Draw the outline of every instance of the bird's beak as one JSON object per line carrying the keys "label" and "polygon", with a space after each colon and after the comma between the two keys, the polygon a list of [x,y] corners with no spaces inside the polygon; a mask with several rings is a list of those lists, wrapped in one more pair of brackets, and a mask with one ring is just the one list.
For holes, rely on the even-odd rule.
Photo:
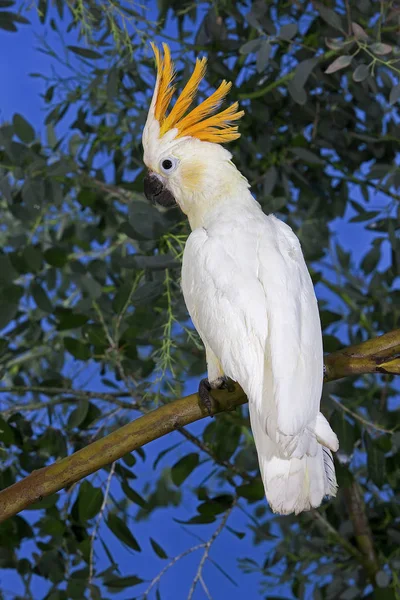
{"label": "bird's beak", "polygon": [[145,177],[144,182],[144,192],[146,197],[151,203],[155,205],[156,203],[164,207],[171,207],[176,205],[176,201],[174,197],[170,191],[165,187],[163,183],[157,175],[150,171],[149,171]]}

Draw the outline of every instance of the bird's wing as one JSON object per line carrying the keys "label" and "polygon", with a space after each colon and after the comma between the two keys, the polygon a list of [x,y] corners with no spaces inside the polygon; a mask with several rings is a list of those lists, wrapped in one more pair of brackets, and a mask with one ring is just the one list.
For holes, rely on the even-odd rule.
{"label": "bird's wing", "polygon": [[259,265],[258,278],[265,292],[269,327],[268,338],[268,359],[270,363],[273,379],[273,391],[277,412],[277,429],[287,436],[294,436],[299,433],[316,418],[319,410],[323,378],[323,356],[321,328],[318,307],[313,285],[303,255],[299,241],[289,226],[274,217],[270,216],[268,222],[271,229],[270,235],[262,238],[258,251]]}
{"label": "bird's wing", "polygon": [[265,424],[269,417],[273,418],[273,426],[286,436],[296,436],[317,416],[321,393],[323,369],[321,333],[317,304],[312,283],[297,238],[288,226],[274,218],[264,216],[247,229],[228,231],[216,227],[214,231],[196,230],[190,235],[185,249],[182,273],[182,287],[187,307],[198,333],[219,359],[226,374],[241,385],[256,406]]}
{"label": "bird's wing", "polygon": [[[259,339],[258,330],[263,327],[265,340],[267,330],[266,313],[266,300],[262,285],[255,275],[256,245],[252,246],[253,267],[243,268],[243,256],[236,251],[235,236],[225,235],[221,231],[214,233],[200,228],[193,231],[189,237],[184,252],[182,270],[182,289],[188,310],[194,324],[205,345],[210,348],[220,362],[225,374],[241,384],[250,397],[254,397],[262,388],[264,353],[264,343]],[[253,242],[249,239],[248,247]],[[250,382],[247,387],[243,382]]]}

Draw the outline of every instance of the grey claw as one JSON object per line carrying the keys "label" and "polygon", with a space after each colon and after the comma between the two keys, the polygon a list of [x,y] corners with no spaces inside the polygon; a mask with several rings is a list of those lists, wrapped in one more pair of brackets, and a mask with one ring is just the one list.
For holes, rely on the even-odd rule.
{"label": "grey claw", "polygon": [[206,377],[200,381],[198,391],[199,396],[201,404],[204,406],[210,416],[213,416],[211,412],[212,410],[212,404],[210,390],[211,392],[211,386],[208,379]]}

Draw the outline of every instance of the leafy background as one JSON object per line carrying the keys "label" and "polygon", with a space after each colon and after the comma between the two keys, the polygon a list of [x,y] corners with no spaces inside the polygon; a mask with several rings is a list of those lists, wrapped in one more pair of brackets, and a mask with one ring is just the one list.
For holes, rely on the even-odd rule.
{"label": "leafy background", "polygon": [[[0,136],[0,359],[2,487],[78,449],[153,408],[195,390],[205,370],[204,352],[188,318],[179,287],[179,266],[188,227],[178,210],[161,212],[147,204],[142,193],[143,170],[140,138],[155,77],[149,40],[169,41],[181,79],[187,78],[197,53],[209,55],[209,70],[202,92],[207,95],[224,77],[234,81],[230,99],[238,99],[247,113],[241,124],[242,138],[230,146],[237,167],[245,174],[263,208],[288,222],[299,236],[319,297],[326,353],[394,329],[399,322],[399,140],[400,57],[398,43],[400,8],[396,2],[232,2],[180,2],[164,0],[158,4],[45,1],[32,5],[0,0],[0,36],[4,92]],[[392,377],[367,375],[325,385],[322,408],[339,436],[341,448],[336,463],[340,489],[337,499],[298,517],[273,517],[265,502],[245,407],[207,420],[159,440],[0,525],[1,594],[5,598],[202,598],[212,597],[315,598],[399,598],[399,416],[398,385]]]}

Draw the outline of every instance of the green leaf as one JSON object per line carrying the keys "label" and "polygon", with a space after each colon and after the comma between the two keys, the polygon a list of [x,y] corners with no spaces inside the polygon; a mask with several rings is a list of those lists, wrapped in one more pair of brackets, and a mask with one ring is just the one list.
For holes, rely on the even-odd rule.
{"label": "green leaf", "polygon": [[16,134],[22,142],[28,144],[34,141],[35,137],[35,132],[33,128],[23,116],[17,113],[13,117],[13,124],[14,130]]}
{"label": "green leaf", "polygon": [[126,481],[122,481],[121,486],[122,490],[126,496],[128,498],[133,502],[141,507],[145,509],[147,507],[147,503],[145,499],[138,493],[130,487]]}
{"label": "green leaf", "polygon": [[74,428],[78,427],[82,424],[86,417],[88,413],[89,407],[89,403],[87,399],[83,399],[78,401],[77,406],[71,413],[68,420],[68,428]]}
{"label": "green leaf", "polygon": [[37,306],[43,311],[49,313],[53,313],[53,306],[50,299],[42,286],[38,282],[34,282],[31,287],[32,296]]}
{"label": "green leaf", "polygon": [[14,268],[10,260],[9,256],[0,253],[0,284],[11,283],[18,275],[17,271]]}
{"label": "green leaf", "polygon": [[353,56],[349,55],[342,55],[334,60],[328,67],[325,71],[326,74],[329,74],[334,73],[349,66],[351,64]]}
{"label": "green leaf", "polygon": [[297,33],[298,29],[298,25],[295,23],[290,23],[282,26],[279,32],[278,37],[286,41],[290,41]]}
{"label": "green leaf", "polygon": [[207,499],[206,501],[199,505],[197,509],[200,514],[205,515],[210,515],[214,516],[220,514],[224,512],[232,506],[233,499],[232,495],[224,494],[223,495],[217,496],[213,498]]}
{"label": "green leaf", "polygon": [[18,303],[11,303],[6,300],[0,300],[0,330],[6,327],[9,323],[9,322],[13,320],[17,313],[18,309]]}
{"label": "green leaf", "polygon": [[111,513],[106,521],[107,525],[114,535],[124,544],[135,551],[140,552],[141,550],[140,546],[123,520],[113,513]]}
{"label": "green leaf", "polygon": [[160,213],[152,206],[144,202],[134,201],[130,203],[128,210],[129,214],[129,223],[134,232],[136,240],[155,240],[165,233],[168,227],[168,225]]}
{"label": "green leaf", "polygon": [[375,270],[380,260],[381,256],[381,250],[380,246],[373,246],[364,256],[361,263],[361,267],[365,274],[370,274],[374,270]]}
{"label": "green leaf", "polygon": [[132,587],[139,584],[145,581],[139,577],[135,575],[128,576],[122,577],[118,577],[114,575],[107,575],[103,580],[104,585],[106,586],[109,591],[113,591],[117,592],[124,589]]}
{"label": "green leaf", "polygon": [[93,50],[76,46],[70,45],[66,47],[74,53],[84,58],[91,59],[95,59],[95,60],[103,58],[103,56],[99,53]]}
{"label": "green leaf", "polygon": [[370,46],[370,49],[374,54],[379,55],[384,55],[388,54],[392,52],[393,48],[391,45],[383,43],[377,42],[379,43],[375,43]]}
{"label": "green leaf", "polygon": [[43,257],[41,251],[34,246],[30,245],[24,248],[22,255],[23,259],[29,268],[35,273],[39,271],[42,267]]}
{"label": "green leaf", "polygon": [[339,321],[343,318],[343,315],[334,312],[329,310],[320,310],[320,314],[321,322],[324,330],[326,328],[333,323]]}
{"label": "green leaf", "polygon": [[270,44],[265,40],[262,45],[257,54],[256,63],[256,68],[258,73],[262,73],[264,71],[268,64],[272,49]]}
{"label": "green leaf", "polygon": [[370,73],[368,65],[364,64],[361,64],[357,66],[357,67],[354,71],[352,76],[354,81],[357,82],[361,82],[365,80],[369,75]]}
{"label": "green leaf", "polygon": [[240,53],[246,55],[248,54],[257,52],[263,43],[264,40],[261,38],[259,38],[255,40],[251,40],[245,43],[240,49]]}
{"label": "green leaf", "polygon": [[78,510],[80,519],[83,523],[91,519],[98,514],[101,508],[104,498],[102,490],[98,487],[94,487],[89,481],[85,480],[80,485],[78,497]]}
{"label": "green leaf", "polygon": [[244,538],[246,534],[245,532],[241,532],[234,529],[227,525],[226,524],[226,529],[234,535],[239,539],[243,539]]}
{"label": "green leaf", "polygon": [[310,59],[306,59],[302,61],[296,66],[295,73],[293,79],[293,86],[299,89],[303,88],[315,66],[318,64],[318,58],[312,58]]}
{"label": "green leaf", "polygon": [[123,282],[121,286],[117,291],[112,304],[113,310],[116,314],[120,314],[125,306],[131,294],[132,290],[132,281],[128,280]]}
{"label": "green leaf", "polygon": [[298,87],[295,83],[293,78],[288,84],[287,88],[291,96],[294,101],[295,102],[300,105],[305,105],[307,101],[307,96],[306,92],[303,87]]}
{"label": "green leaf", "polygon": [[64,346],[67,351],[75,358],[81,360],[87,360],[90,358],[91,354],[89,346],[85,343],[75,338],[69,337],[64,337]]}
{"label": "green leaf", "polygon": [[168,558],[168,556],[166,552],[164,550],[155,540],[150,537],[150,542],[153,549],[156,554],[159,558],[164,559]]}
{"label": "green leaf", "polygon": [[324,164],[324,160],[320,158],[317,154],[305,148],[299,147],[293,147],[289,150],[299,158],[303,161],[312,164]]}
{"label": "green leaf", "polygon": [[0,442],[2,442],[5,446],[9,446],[14,443],[14,434],[13,430],[9,425],[4,419],[4,418],[0,416]]}
{"label": "green leaf", "polygon": [[179,460],[171,469],[171,477],[173,482],[176,486],[180,486],[187,478],[198,465],[199,463],[199,457],[198,453],[190,453]]}
{"label": "green leaf", "polygon": [[339,452],[345,454],[351,457],[354,451],[354,446],[359,437],[354,425],[351,424],[346,417],[344,411],[335,410],[330,419],[330,425],[338,437],[339,441]]}
{"label": "green leaf", "polygon": [[207,524],[215,522],[215,516],[209,515],[196,515],[190,519],[185,521],[184,520],[174,519],[175,522],[182,524],[190,524],[188,525],[194,524],[198,525],[199,524]]}
{"label": "green leaf", "polygon": [[49,249],[44,252],[44,258],[46,262],[52,266],[56,267],[61,268],[67,263],[68,259],[68,255],[62,248],[54,247]]}
{"label": "green leaf", "polygon": [[62,331],[81,327],[86,324],[89,319],[89,317],[83,314],[74,313],[72,309],[58,308],[56,311],[56,315],[59,320],[57,326],[57,331]]}
{"label": "green leaf", "polygon": [[342,26],[342,22],[340,16],[335,12],[331,9],[319,2],[314,2],[315,7],[324,21],[329,25],[334,28],[342,32],[344,31]]}
{"label": "green leaf", "polygon": [[389,97],[389,103],[392,105],[396,103],[400,98],[400,82],[398,83],[392,87]]}
{"label": "green leaf", "polygon": [[137,306],[144,306],[158,298],[164,291],[164,287],[162,283],[158,281],[151,281],[143,284],[139,286],[132,296],[132,305]]}
{"label": "green leaf", "polygon": [[352,30],[356,38],[362,41],[368,41],[369,37],[366,31],[358,24],[354,22],[351,23]]}
{"label": "green leaf", "polygon": [[249,483],[244,484],[237,487],[236,491],[239,496],[247,499],[251,503],[256,502],[265,498],[265,493],[263,484],[260,478]]}

